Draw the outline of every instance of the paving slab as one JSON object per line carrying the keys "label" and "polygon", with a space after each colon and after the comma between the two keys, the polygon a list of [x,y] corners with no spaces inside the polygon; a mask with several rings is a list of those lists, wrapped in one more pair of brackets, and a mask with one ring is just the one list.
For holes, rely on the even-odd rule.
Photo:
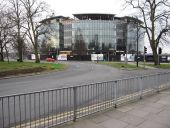
{"label": "paving slab", "polygon": [[155,103],[157,103],[165,105],[170,105],[170,102],[169,104],[168,100],[160,100]]}
{"label": "paving slab", "polygon": [[137,126],[145,121],[145,119],[140,117],[129,114],[121,118],[120,119],[120,120],[125,122],[133,126]]}
{"label": "paving slab", "polygon": [[137,128],[135,126],[129,125],[125,128]]}
{"label": "paving slab", "polygon": [[103,122],[98,125],[105,127],[103,128],[124,128],[128,126],[128,123],[126,123],[122,121],[115,119],[110,119],[108,120]]}
{"label": "paving slab", "polygon": [[105,114],[101,114],[99,115],[98,113],[97,115],[90,117],[90,120],[95,123],[97,123],[95,124],[101,123],[105,121],[110,119],[110,117]]}
{"label": "paving slab", "polygon": [[125,106],[117,108],[117,110],[121,111],[122,112],[127,112],[133,109],[133,107],[129,106]]}
{"label": "paving slab", "polygon": [[119,119],[122,117],[126,116],[127,113],[119,111],[120,110],[113,110],[115,111],[110,111],[105,113],[105,115],[109,116],[110,118]]}
{"label": "paving slab", "polygon": [[152,114],[148,116],[147,119],[148,120],[155,121],[161,124],[163,124],[167,126],[169,126],[169,128],[170,128],[170,118],[169,118],[162,116],[161,116],[157,114]]}
{"label": "paving slab", "polygon": [[74,125],[73,123],[73,128],[101,128],[101,127],[97,125],[98,124],[91,122],[93,121],[87,120],[83,120],[83,121],[75,123]]}
{"label": "paving slab", "polygon": [[146,121],[142,123],[142,124],[137,127],[138,128],[170,128],[168,126],[161,124],[155,121],[152,121],[148,120],[150,121]]}
{"label": "paving slab", "polygon": [[170,112],[170,105],[166,105],[165,110],[169,110]]}
{"label": "paving slab", "polygon": [[142,111],[140,110],[135,109],[130,111],[129,110],[128,114],[132,114],[132,115],[144,118],[145,117],[149,115],[151,113],[149,112]]}
{"label": "paving slab", "polygon": [[153,108],[162,109],[160,108],[164,109],[165,105],[164,104],[156,103],[151,103],[147,105]]}
{"label": "paving slab", "polygon": [[149,106],[145,106],[145,107],[139,109],[142,111],[146,112],[155,113],[155,114],[160,112],[165,108],[157,108]]}
{"label": "paving slab", "polygon": [[158,116],[162,116],[168,118],[170,118],[170,110],[165,110],[161,111],[158,115]]}

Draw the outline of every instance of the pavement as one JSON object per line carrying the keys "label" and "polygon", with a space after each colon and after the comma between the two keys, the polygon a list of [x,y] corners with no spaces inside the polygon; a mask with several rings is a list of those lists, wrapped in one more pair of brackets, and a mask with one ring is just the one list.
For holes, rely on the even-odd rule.
{"label": "pavement", "polygon": [[115,109],[115,108],[102,112],[89,116],[79,119],[75,122],[70,122],[61,126],[57,126],[57,128],[170,128],[170,89],[167,90],[163,91],[162,91],[153,95],[145,97],[143,99],[136,101],[120,106],[119,107]]}

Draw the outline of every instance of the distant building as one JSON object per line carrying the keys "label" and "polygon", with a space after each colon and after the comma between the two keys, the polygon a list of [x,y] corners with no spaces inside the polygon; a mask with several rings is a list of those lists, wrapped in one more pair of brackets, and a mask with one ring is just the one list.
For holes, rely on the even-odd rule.
{"label": "distant building", "polygon": [[[49,18],[42,21],[40,22],[44,24],[44,28],[42,30],[45,28],[50,27],[49,37],[47,42],[49,42],[54,45],[51,46],[55,47],[58,51],[72,51],[74,55],[75,54],[82,55],[87,55],[95,53],[110,54],[135,53],[133,54],[135,54],[137,50],[137,26],[142,23],[141,21],[131,17],[117,17],[116,18],[114,14],[73,14],[74,18],[75,19],[72,19],[68,17],[58,16]],[[139,52],[143,52],[144,40],[144,35],[142,35],[142,31],[143,30],[139,29],[138,34],[139,35],[138,42],[138,46]]]}

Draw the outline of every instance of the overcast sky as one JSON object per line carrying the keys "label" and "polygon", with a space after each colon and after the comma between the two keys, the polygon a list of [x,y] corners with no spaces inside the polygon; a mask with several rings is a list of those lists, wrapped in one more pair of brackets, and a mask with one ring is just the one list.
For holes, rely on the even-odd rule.
{"label": "overcast sky", "polygon": [[50,5],[51,9],[53,9],[55,11],[55,15],[71,16],[73,15],[71,14],[82,13],[106,13],[115,14],[119,14],[120,16],[124,14],[123,11],[123,6],[124,0],[47,0],[46,2]]}
{"label": "overcast sky", "polygon": [[[132,9],[128,9],[124,10],[124,4],[125,4],[124,0],[44,0],[50,5],[50,9],[54,10],[56,16],[60,15],[65,16],[73,17],[72,14],[83,13],[103,13],[116,14],[116,16],[122,16],[131,15],[131,16],[135,13]],[[165,46],[163,52],[164,53],[169,53],[170,55],[170,46]],[[145,42],[145,46],[149,47],[148,48],[148,51],[151,52],[149,44]]]}

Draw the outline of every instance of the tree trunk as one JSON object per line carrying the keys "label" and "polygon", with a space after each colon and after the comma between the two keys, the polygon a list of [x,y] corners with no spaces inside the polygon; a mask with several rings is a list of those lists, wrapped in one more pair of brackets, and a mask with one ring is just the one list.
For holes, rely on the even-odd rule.
{"label": "tree trunk", "polygon": [[19,36],[17,41],[18,43],[18,54],[19,60],[17,61],[22,62],[23,62],[23,58],[22,53],[23,55],[23,49],[22,51],[23,47],[23,42],[21,38]]}
{"label": "tree trunk", "polygon": [[3,50],[2,41],[1,39],[0,41],[0,61],[4,62]]}
{"label": "tree trunk", "polygon": [[153,56],[154,65],[158,65],[159,61],[158,63],[158,56],[156,43],[154,39],[152,40],[150,40],[150,45],[152,50]]}
{"label": "tree trunk", "polygon": [[35,56],[35,63],[40,63],[40,59],[38,53],[38,47],[36,41],[34,46]]}
{"label": "tree trunk", "polygon": [[20,27],[18,22],[18,38],[17,36],[18,40],[17,38],[18,42],[18,52],[19,62],[23,62],[23,40],[20,35]]}
{"label": "tree trunk", "polygon": [[158,55],[156,50],[153,50],[153,53],[154,65],[158,65]]}
{"label": "tree trunk", "polygon": [[9,65],[9,54],[6,46],[5,45],[6,54],[8,62]]}
{"label": "tree trunk", "polygon": [[0,61],[3,62],[4,62],[4,57],[2,51],[0,54]]}
{"label": "tree trunk", "polygon": [[0,61],[3,62],[4,62],[3,49],[4,48],[1,48],[0,55]]}

